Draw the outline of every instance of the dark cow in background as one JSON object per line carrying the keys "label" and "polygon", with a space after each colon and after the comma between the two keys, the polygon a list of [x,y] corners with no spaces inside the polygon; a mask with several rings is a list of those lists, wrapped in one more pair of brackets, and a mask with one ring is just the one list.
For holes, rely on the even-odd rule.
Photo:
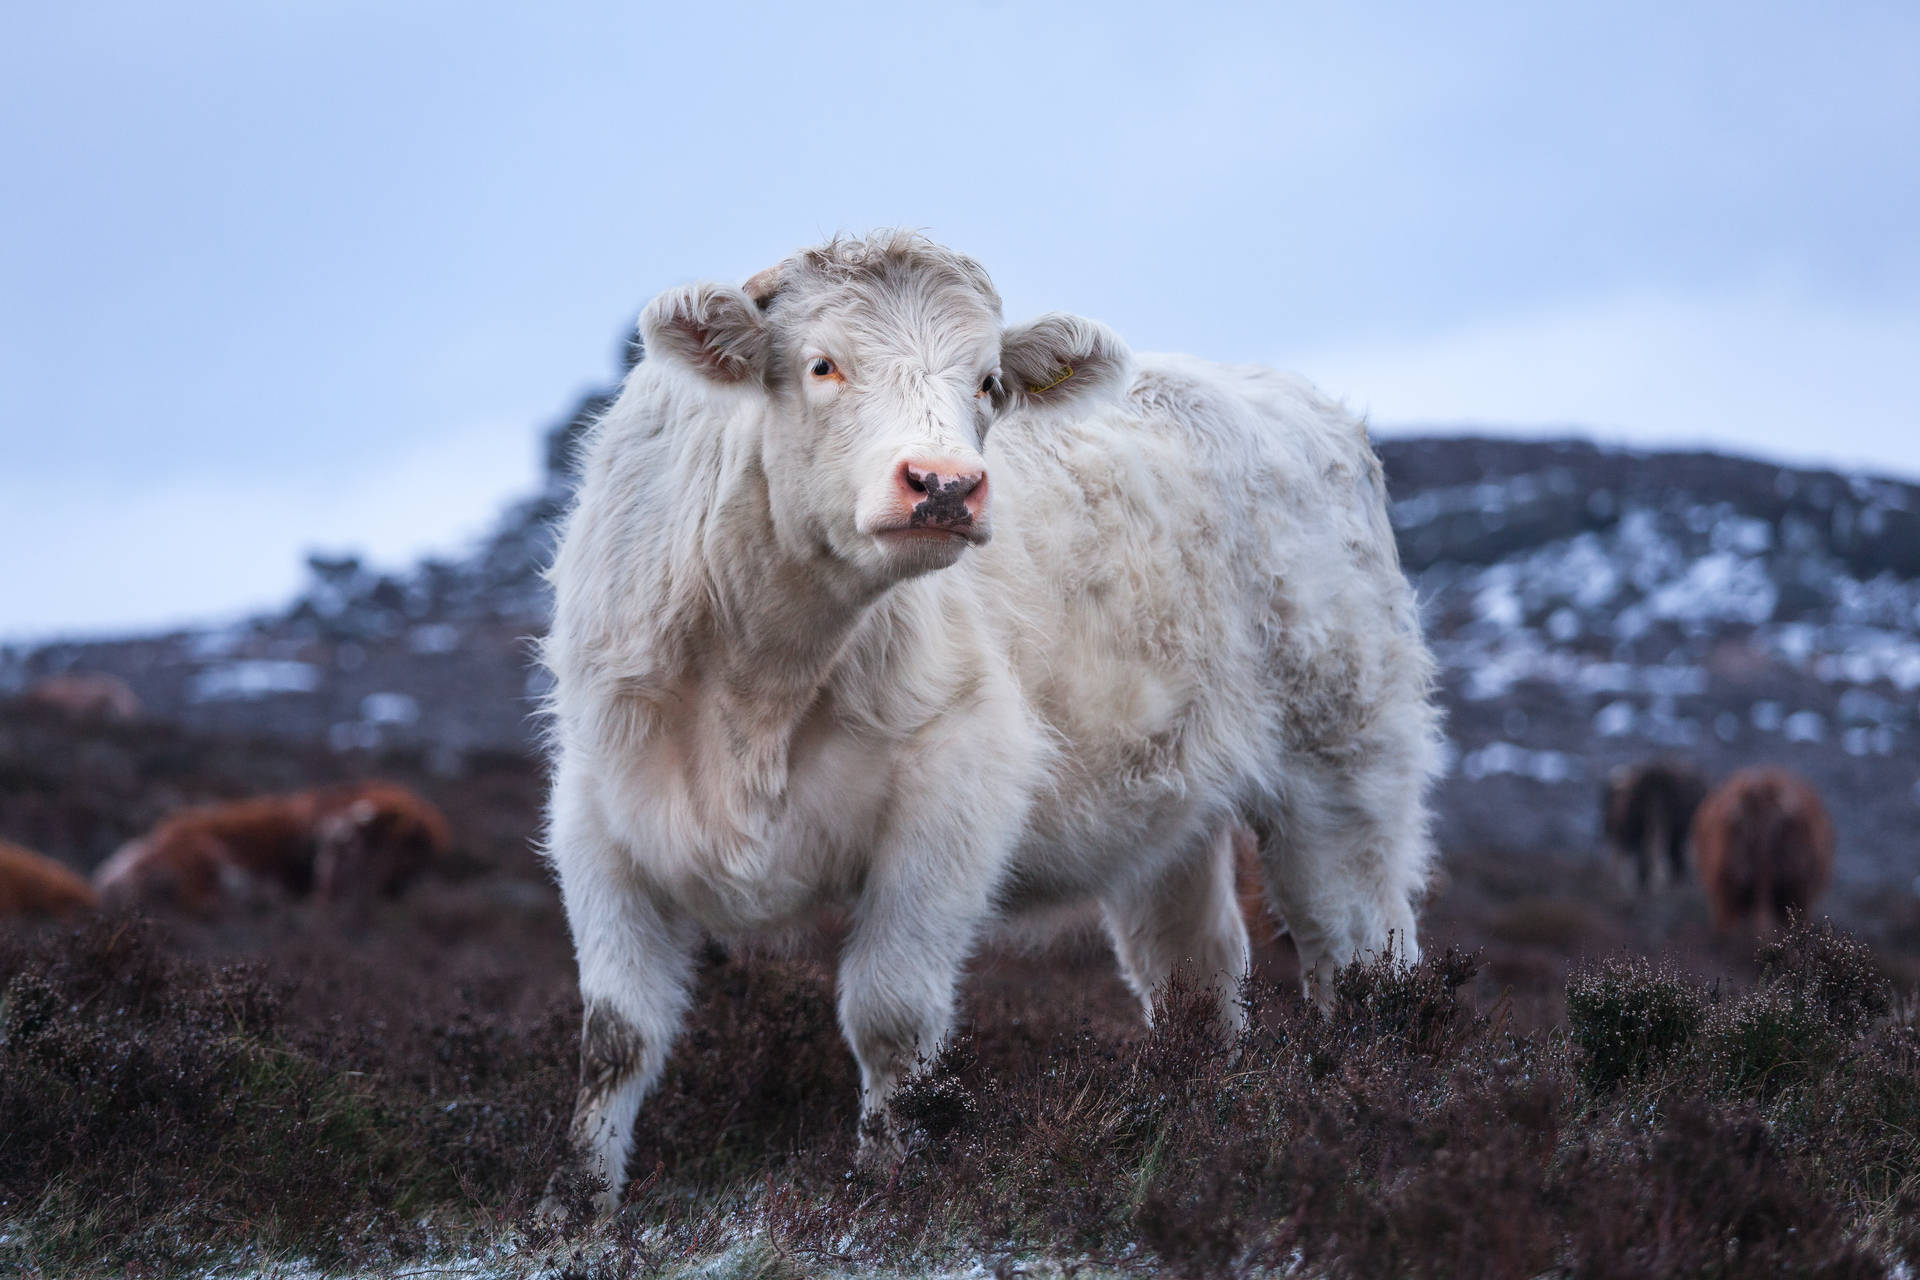
{"label": "dark cow in background", "polygon": [[1713,791],[1697,811],[1692,830],[1694,860],[1719,931],[1763,917],[1782,925],[1790,914],[1805,915],[1831,880],[1835,851],[1834,827],[1815,788],[1796,775],[1777,767],[1757,767],[1739,771]]}
{"label": "dark cow in background", "polygon": [[1701,774],[1681,761],[1657,760],[1615,768],[1609,777],[1603,797],[1603,826],[1607,840],[1619,854],[1630,861],[1642,892],[1655,887],[1663,880],[1675,884],[1687,879],[1687,846],[1695,814],[1708,792],[1708,784]]}
{"label": "dark cow in background", "polygon": [[0,918],[64,918],[97,908],[98,899],[92,887],[82,878],[58,862],[0,838]]}
{"label": "dark cow in background", "polygon": [[230,903],[265,895],[318,896],[328,901],[396,893],[451,847],[448,822],[430,803],[405,788],[385,782],[358,782],[292,794],[260,797],[184,810],[120,849],[95,872],[94,885],[110,905],[167,904],[197,915],[211,915]]}

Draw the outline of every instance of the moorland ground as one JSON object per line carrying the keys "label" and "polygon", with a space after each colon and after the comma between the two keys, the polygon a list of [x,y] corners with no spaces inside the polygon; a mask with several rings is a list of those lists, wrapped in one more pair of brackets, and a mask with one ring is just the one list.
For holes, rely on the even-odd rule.
{"label": "moorland ground", "polygon": [[1638,901],[1591,852],[1448,849],[1423,924],[1431,961],[1411,976],[1350,972],[1328,1017],[1299,1000],[1289,945],[1258,924],[1253,1032],[1224,1052],[1179,1008],[1149,1032],[1096,931],[983,954],[969,977],[954,1045],[899,1105],[916,1150],[897,1170],[854,1170],[856,1072],[834,1026],[830,920],[816,943],[782,955],[709,947],[692,1016],[661,1090],[643,1111],[626,1210],[611,1224],[544,1227],[532,1217],[569,1118],[579,1014],[564,916],[532,845],[543,795],[541,766],[518,754],[355,753],[148,723],[92,726],[12,703],[0,708],[0,833],[65,854],[82,871],[179,804],[373,774],[415,785],[453,816],[460,846],[449,863],[398,900],[352,909],[285,901],[215,921],[104,917],[72,926],[7,926],[0,952],[0,1270],[31,1276],[219,1274],[1111,1274],[1431,1276],[1879,1275],[1920,1249],[1920,1035],[1915,1029],[1920,927],[1909,898],[1844,900],[1844,933],[1814,927],[1767,946],[1712,937],[1696,889]]}

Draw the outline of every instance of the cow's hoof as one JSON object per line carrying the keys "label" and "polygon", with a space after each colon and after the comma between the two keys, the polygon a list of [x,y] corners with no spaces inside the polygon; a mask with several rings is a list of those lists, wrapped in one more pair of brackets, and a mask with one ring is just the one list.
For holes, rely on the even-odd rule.
{"label": "cow's hoof", "polygon": [[565,1232],[574,1232],[611,1217],[619,1207],[619,1195],[599,1177],[571,1170],[562,1170],[554,1175],[535,1211],[535,1220],[544,1225]]}
{"label": "cow's hoof", "polygon": [[858,1147],[855,1157],[855,1169],[864,1175],[886,1179],[896,1172],[908,1156],[910,1146],[890,1115],[868,1116],[862,1123]]}

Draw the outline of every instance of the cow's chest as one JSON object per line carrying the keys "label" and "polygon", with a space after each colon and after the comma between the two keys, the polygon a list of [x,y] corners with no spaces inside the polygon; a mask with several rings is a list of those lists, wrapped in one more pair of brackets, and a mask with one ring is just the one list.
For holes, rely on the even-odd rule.
{"label": "cow's chest", "polygon": [[894,772],[889,755],[873,737],[825,712],[809,715],[786,734],[758,733],[716,708],[686,718],[617,755],[601,800],[608,819],[644,877],[711,930],[724,933],[779,927],[824,905],[846,901],[859,889],[890,802]]}

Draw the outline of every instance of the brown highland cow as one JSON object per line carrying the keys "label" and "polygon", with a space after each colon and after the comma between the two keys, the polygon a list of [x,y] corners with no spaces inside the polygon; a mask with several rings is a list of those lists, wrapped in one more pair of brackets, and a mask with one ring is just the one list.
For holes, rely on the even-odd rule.
{"label": "brown highland cow", "polygon": [[1273,910],[1258,852],[1258,846],[1252,834],[1244,830],[1237,830],[1233,837],[1236,894],[1242,915],[1251,938],[1258,942],[1273,942],[1286,933],[1286,927]]}
{"label": "brown highland cow", "polygon": [[210,915],[230,901],[271,893],[336,900],[399,892],[420,871],[447,851],[452,840],[446,819],[431,804],[404,787],[382,782],[359,782],[286,795],[262,797],[190,809],[171,816],[146,835],[126,844],[95,872],[94,883],[104,901],[115,904],[137,902],[169,904],[195,914]]}
{"label": "brown highland cow", "polygon": [[29,917],[67,917],[98,907],[98,899],[93,889],[84,879],[58,862],[5,840],[0,840],[0,918]]}
{"label": "brown highland cow", "polygon": [[1739,771],[1713,791],[1697,812],[1693,827],[1693,855],[1718,930],[1760,917],[1783,924],[1789,913],[1804,915],[1830,882],[1835,852],[1834,829],[1820,796],[1808,782],[1781,768],[1761,767]]}

